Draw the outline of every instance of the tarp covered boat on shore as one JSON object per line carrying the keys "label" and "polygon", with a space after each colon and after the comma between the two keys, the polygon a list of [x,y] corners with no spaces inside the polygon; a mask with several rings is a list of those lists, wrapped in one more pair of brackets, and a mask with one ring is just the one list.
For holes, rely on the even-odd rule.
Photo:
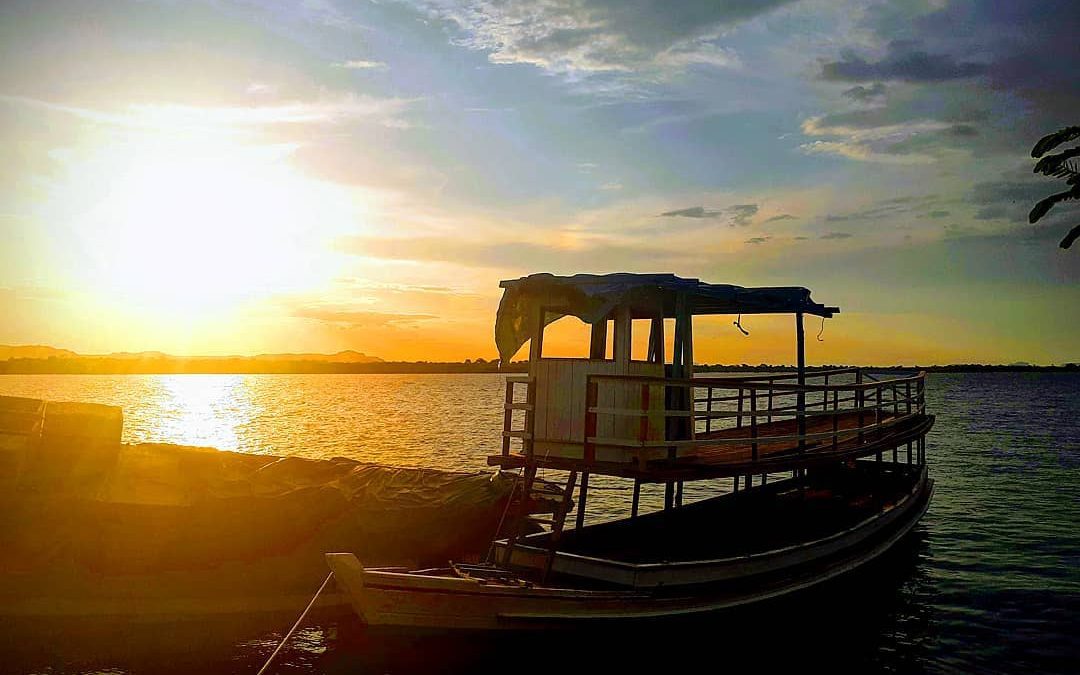
{"label": "tarp covered boat on shore", "polygon": [[[420,565],[482,554],[496,531],[512,482],[497,475],[382,466],[343,458],[324,460],[256,455],[166,444],[120,444],[117,408],[80,404],[63,407],[66,433],[46,413],[44,402],[3,397],[0,412],[10,411],[0,451],[0,615],[83,615],[124,614],[161,617],[295,609],[325,571],[322,553],[328,550],[364,550],[366,563]],[[43,418],[39,424],[18,424],[29,415]]]}

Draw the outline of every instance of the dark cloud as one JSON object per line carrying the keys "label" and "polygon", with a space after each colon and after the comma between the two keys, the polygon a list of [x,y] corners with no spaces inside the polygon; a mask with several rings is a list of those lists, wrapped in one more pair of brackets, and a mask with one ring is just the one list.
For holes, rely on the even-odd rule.
{"label": "dark cloud", "polygon": [[748,239],[743,243],[751,245],[757,245],[766,243],[771,237],[766,236],[764,237],[753,237]]}
{"label": "dark cloud", "polygon": [[932,210],[925,214],[924,218],[934,219],[938,219],[948,217],[950,214],[950,212],[946,210]]}
{"label": "dark cloud", "polygon": [[1016,178],[1014,174],[1008,174],[1000,180],[978,182],[973,186],[967,198],[968,202],[977,207],[975,220],[1002,220],[1026,223],[1028,214],[1035,203],[1053,191],[1056,186],[1050,181],[1043,181],[1035,177]]}
{"label": "dark cloud", "polygon": [[702,206],[698,206],[669,211],[660,214],[660,217],[681,217],[697,219],[713,219],[728,216],[729,224],[735,226],[746,226],[751,224],[754,216],[759,212],[758,204],[737,204],[723,209],[708,209]]}
{"label": "dark cloud", "polygon": [[844,232],[828,232],[828,233],[821,235],[819,239],[828,240],[836,240],[847,239],[853,237],[854,235],[850,233]]}
{"label": "dark cloud", "polygon": [[844,53],[841,60],[823,64],[822,77],[828,80],[861,82],[875,80],[896,80],[910,82],[940,82],[975,77],[987,73],[988,65],[984,63],[959,61],[949,54],[931,54],[921,49],[918,44],[910,41],[896,41],[890,44],[886,56],[880,60],[871,62],[851,52]]}
{"label": "dark cloud", "polygon": [[767,223],[779,221],[796,219],[797,217],[793,215],[785,213],[770,217],[763,222]]}
{"label": "dark cloud", "polygon": [[884,96],[886,89],[885,85],[879,81],[868,87],[861,85],[857,85],[841,93],[843,95],[855,101],[862,103],[867,103],[878,99]]}
{"label": "dark cloud", "polygon": [[702,206],[696,206],[665,212],[660,214],[661,217],[674,217],[699,218],[716,218],[722,215],[724,211],[718,210],[707,209]]}
{"label": "dark cloud", "polygon": [[976,127],[969,124],[958,124],[949,128],[946,133],[955,137],[972,137],[979,136],[980,132]]}
{"label": "dark cloud", "polygon": [[729,212],[731,215],[731,221],[733,225],[744,226],[751,224],[753,218],[757,213],[759,209],[756,204],[741,204],[730,207]]}
{"label": "dark cloud", "polygon": [[950,0],[938,3],[885,3],[869,8],[860,27],[871,34],[882,47],[880,51],[867,51],[865,38],[856,49],[848,48],[821,66],[820,77],[831,81],[873,83],[847,89],[843,97],[858,100],[880,82],[903,81],[906,86],[893,88],[873,108],[828,115],[820,120],[821,126],[876,129],[892,125],[931,121],[949,125],[937,131],[927,131],[895,142],[891,139],[880,141],[877,152],[923,158],[938,156],[941,149],[960,149],[978,156],[1025,152],[1036,139],[1054,129],[1073,123],[1080,105],[1080,68],[1075,68],[1079,50],[1075,31],[1080,22],[1080,3],[1073,0],[1048,0],[1037,2],[1002,2],[998,0]]}

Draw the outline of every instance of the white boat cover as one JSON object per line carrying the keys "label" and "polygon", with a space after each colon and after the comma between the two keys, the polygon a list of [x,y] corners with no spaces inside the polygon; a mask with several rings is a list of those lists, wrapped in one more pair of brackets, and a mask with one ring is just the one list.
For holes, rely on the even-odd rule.
{"label": "white boat cover", "polygon": [[540,309],[545,308],[544,325],[549,324],[567,315],[575,316],[589,324],[608,317],[616,307],[629,307],[634,318],[675,317],[677,297],[682,294],[690,314],[719,314],[802,313],[830,317],[840,309],[812,302],[809,289],[798,287],[767,287],[749,288],[725,284],[711,284],[670,274],[643,274],[619,273],[602,275],[584,274],[562,276],[540,273],[500,283],[505,290],[498,311],[495,329],[495,338],[502,362],[507,363],[536,332]]}

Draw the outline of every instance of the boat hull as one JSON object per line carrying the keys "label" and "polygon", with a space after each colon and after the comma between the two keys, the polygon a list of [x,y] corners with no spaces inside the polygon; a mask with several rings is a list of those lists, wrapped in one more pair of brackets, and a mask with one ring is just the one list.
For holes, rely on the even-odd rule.
{"label": "boat hull", "polygon": [[[924,497],[931,483],[924,466],[901,491],[889,495],[891,502],[856,522],[848,524],[827,535],[765,549],[679,561],[637,562],[621,560],[616,556],[588,555],[559,549],[552,561],[552,571],[557,574],[600,581],[638,589],[667,588],[678,586],[694,586],[762,577],[787,571],[842,555],[846,551],[858,549],[863,543],[921,516],[925,508]],[[543,570],[547,563],[546,532],[524,538],[515,545],[510,561],[512,567]],[[635,522],[628,520],[588,527],[568,533],[568,538],[588,539],[595,530],[597,535],[606,528],[627,528],[620,534],[626,541],[641,541],[645,532],[633,529]],[[742,515],[713,508],[708,502],[737,502],[740,495],[728,495],[691,506],[699,508],[698,528],[705,529],[701,522],[723,522],[725,517]],[[667,514],[659,512],[641,517],[641,525],[654,518],[656,525],[665,526]],[[496,560],[504,560],[506,541],[496,542]],[[776,489],[791,481],[786,481],[761,490]],[[679,509],[672,513],[672,520],[679,521]]]}
{"label": "boat hull", "polygon": [[521,583],[506,583],[439,573],[408,573],[364,568],[352,553],[332,553],[325,556],[340,586],[363,621],[372,626],[388,626],[449,629],[525,629],[579,622],[652,619],[718,611],[755,603],[805,589],[847,573],[880,556],[911,531],[927,509],[933,489],[933,480],[923,479],[911,503],[887,526],[847,547],[770,574],[741,577],[720,582],[673,588],[599,590],[569,587],[542,587]]}

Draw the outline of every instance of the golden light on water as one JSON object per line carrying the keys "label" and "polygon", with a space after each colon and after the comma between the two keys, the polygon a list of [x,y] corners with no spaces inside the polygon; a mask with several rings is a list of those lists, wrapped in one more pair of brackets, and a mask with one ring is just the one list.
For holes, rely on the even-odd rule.
{"label": "golden light on water", "polygon": [[254,448],[242,447],[240,428],[252,423],[257,411],[243,376],[201,375],[174,375],[154,377],[152,385],[157,390],[159,414],[146,421],[153,427],[145,431],[148,437],[166,439],[179,444],[206,446],[231,450],[242,449],[250,451]]}

